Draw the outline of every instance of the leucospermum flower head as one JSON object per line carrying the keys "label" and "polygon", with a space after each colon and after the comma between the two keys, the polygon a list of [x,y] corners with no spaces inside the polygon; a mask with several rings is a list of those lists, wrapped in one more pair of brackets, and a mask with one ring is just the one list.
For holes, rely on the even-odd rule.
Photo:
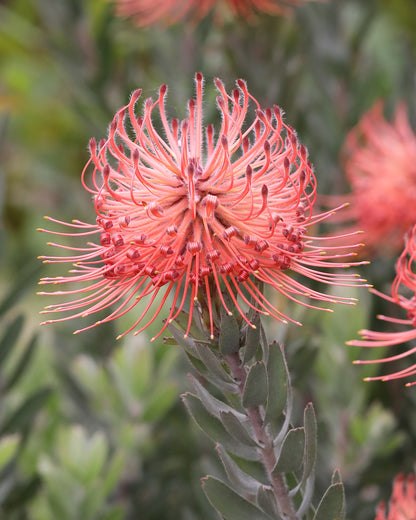
{"label": "leucospermum flower head", "polygon": [[[391,297],[374,290],[372,291],[385,299],[398,305],[406,311],[407,318],[403,319],[389,317],[381,315],[377,318],[395,324],[411,326],[408,330],[391,332],[380,332],[365,330],[359,331],[363,338],[363,340],[351,340],[347,343],[354,346],[375,347],[381,347],[397,345],[416,339],[416,225],[407,233],[405,247],[396,264],[396,276],[393,282],[391,290]],[[356,361],[355,364],[376,363],[385,363],[397,361],[411,355],[416,352],[416,347],[412,347],[404,352],[381,359],[376,360]],[[380,379],[386,381],[394,379],[402,378],[416,374],[416,364],[412,364],[410,367],[393,373],[389,375],[367,378],[369,380],[375,380]],[[408,386],[416,383],[408,383]]]}
{"label": "leucospermum flower head", "polygon": [[375,520],[414,520],[416,517],[416,493],[415,476],[412,474],[408,475],[400,474],[395,479],[393,485],[393,491],[388,506],[383,502],[379,504]]}
{"label": "leucospermum flower head", "polygon": [[[42,257],[45,262],[66,262],[74,264],[69,276],[42,279],[41,284],[59,284],[78,283],[74,289],[58,291],[52,294],[71,297],[71,301],[48,306],[44,312],[70,314],[45,323],[90,315],[113,306],[113,310],[101,322],[116,319],[147,299],[128,331],[143,331],[161,312],[166,321],[159,335],[190,301],[188,334],[197,299],[202,297],[209,311],[210,333],[215,334],[212,312],[214,299],[226,312],[232,313],[221,291],[226,292],[243,319],[249,322],[243,307],[256,306],[260,312],[284,321],[288,318],[265,297],[256,282],[261,282],[272,287],[290,299],[310,306],[304,298],[324,301],[352,303],[349,299],[329,297],[295,279],[289,272],[293,271],[308,279],[329,284],[348,285],[357,281],[356,275],[322,272],[321,268],[342,268],[350,265],[339,261],[337,251],[321,247],[319,238],[307,236],[308,229],[334,212],[312,215],[316,194],[316,181],[306,148],[300,144],[294,130],[283,122],[281,110],[277,107],[262,109],[241,79],[237,81],[237,88],[228,94],[219,78],[214,81],[218,92],[217,105],[223,121],[216,135],[212,124],[203,125],[203,77],[199,72],[196,76],[196,98],[189,101],[187,119],[169,121],[165,108],[166,85],[161,86],[157,100],[149,98],[144,101],[141,115],[135,113],[141,90],[134,92],[129,103],[117,112],[110,126],[107,138],[98,144],[93,138],[90,143],[91,156],[82,174],[83,185],[93,196],[97,222],[93,224],[76,221],[65,223],[46,217],[50,221],[67,226],[72,232],[55,232],[59,235],[97,237],[80,248],[49,244],[76,252],[65,257]],[[156,310],[150,314],[150,309],[155,302]],[[170,306],[166,303],[171,294]]]}
{"label": "leucospermum flower head", "polygon": [[136,25],[141,26],[146,26],[159,23],[167,25],[176,23],[187,17],[193,20],[199,21],[214,10],[217,19],[221,19],[223,10],[231,13],[232,15],[251,20],[255,18],[257,14],[262,13],[273,15],[280,15],[289,13],[289,8],[310,0],[116,0],[116,11],[119,16],[133,19]]}
{"label": "leucospermum flower head", "polygon": [[364,231],[363,241],[366,245],[366,251],[373,254],[378,253],[394,256],[399,253],[402,246],[402,237],[416,220],[416,135],[409,124],[406,105],[402,103],[398,105],[392,121],[387,121],[383,114],[383,103],[379,100],[361,119],[357,126],[348,135],[344,148],[346,176],[351,186],[352,192],[344,197],[329,198],[329,204],[339,204],[346,199],[352,204],[337,216],[345,226],[345,231],[349,232],[359,229]]}

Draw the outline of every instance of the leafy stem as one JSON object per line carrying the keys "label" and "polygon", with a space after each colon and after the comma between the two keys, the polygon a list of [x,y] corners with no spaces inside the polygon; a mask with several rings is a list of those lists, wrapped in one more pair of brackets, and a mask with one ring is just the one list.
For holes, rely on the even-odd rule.
{"label": "leafy stem", "polygon": [[[264,410],[259,405],[246,408],[246,412],[251,424],[262,454],[262,459],[268,475],[278,507],[281,517],[286,520],[298,520],[292,501],[289,495],[289,491],[283,474],[278,472],[272,472],[275,466],[277,461],[274,448],[273,438],[269,431],[267,423],[264,420]],[[246,369],[237,352],[225,356],[225,360],[238,386],[239,392],[241,397],[243,396],[247,375]]]}

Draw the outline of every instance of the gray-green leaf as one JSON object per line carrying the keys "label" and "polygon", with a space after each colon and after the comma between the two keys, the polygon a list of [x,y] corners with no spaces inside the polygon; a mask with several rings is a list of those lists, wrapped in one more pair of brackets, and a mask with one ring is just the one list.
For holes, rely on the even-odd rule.
{"label": "gray-green leaf", "polygon": [[211,476],[207,476],[203,481],[203,489],[210,503],[222,516],[226,520],[271,520],[267,516],[254,505],[243,498],[221,481]]}
{"label": "gray-green leaf", "polygon": [[319,504],[313,520],[342,520],[344,517],[344,489],[342,483],[337,483],[330,486],[325,493]]}
{"label": "gray-green leaf", "polygon": [[264,405],[267,403],[268,388],[266,368],[263,361],[259,361],[252,365],[249,370],[245,384],[242,399],[243,407],[248,408],[255,406]]}
{"label": "gray-green leaf", "polygon": [[304,428],[297,428],[289,430],[283,442],[278,460],[273,470],[273,474],[295,472],[301,468],[303,460],[305,439],[305,435]]}

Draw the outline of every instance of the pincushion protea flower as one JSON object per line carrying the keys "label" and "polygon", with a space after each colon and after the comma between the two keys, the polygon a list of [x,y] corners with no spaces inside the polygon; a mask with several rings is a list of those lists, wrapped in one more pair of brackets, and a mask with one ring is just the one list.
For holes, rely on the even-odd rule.
{"label": "pincushion protea flower", "polygon": [[221,19],[221,15],[217,13],[223,8],[227,9],[235,16],[239,16],[249,20],[255,18],[256,14],[261,12],[272,15],[287,14],[289,8],[310,0],[116,0],[116,11],[119,16],[133,18],[134,22],[139,26],[144,26],[158,23],[169,24],[176,23],[188,15],[195,20],[200,20],[214,9],[217,16]]}
{"label": "pincushion protea flower", "polygon": [[347,200],[351,202],[347,210],[339,213],[338,218],[344,225],[345,233],[359,229],[365,232],[363,239],[367,247],[366,252],[379,253],[395,256],[401,248],[403,235],[416,220],[416,134],[409,125],[406,105],[402,103],[398,105],[391,124],[383,116],[383,101],[378,101],[362,118],[358,124],[348,135],[345,145],[345,172],[353,192],[343,197],[327,197],[328,205],[337,205]]}
{"label": "pincushion protea flower", "polygon": [[416,493],[415,476],[411,474],[407,476],[400,474],[395,479],[393,485],[393,490],[389,505],[387,514],[387,508],[385,503],[381,502],[378,507],[375,520],[414,520],[416,517]]}
{"label": "pincushion protea flower", "polygon": [[[41,257],[46,262],[67,262],[75,264],[70,276],[42,279],[41,284],[85,283],[87,287],[42,294],[71,295],[73,301],[47,306],[45,313],[68,311],[71,315],[44,323],[90,315],[114,305],[115,309],[99,323],[115,319],[133,308],[146,297],[150,300],[126,333],[140,325],[154,302],[157,308],[137,333],[151,324],[162,310],[166,321],[161,333],[179,314],[190,296],[188,334],[196,301],[201,295],[209,311],[210,333],[214,335],[213,298],[230,314],[230,306],[221,293],[224,289],[244,320],[249,321],[241,305],[258,307],[260,312],[286,322],[286,318],[259,290],[256,280],[272,287],[290,299],[308,305],[302,297],[325,301],[351,303],[351,299],[330,297],[304,285],[287,273],[292,270],[309,279],[330,284],[349,285],[357,280],[356,275],[320,272],[325,267],[343,268],[349,265],[338,261],[338,252],[318,246],[319,239],[306,236],[307,229],[334,213],[328,212],[313,216],[312,211],[316,196],[316,180],[304,146],[300,145],[294,130],[284,123],[280,109],[276,106],[262,110],[242,79],[237,81],[238,88],[228,94],[220,80],[214,79],[218,91],[217,104],[223,120],[216,138],[212,124],[203,129],[203,77],[199,72],[196,76],[196,98],[189,101],[189,117],[181,122],[173,118],[169,124],[165,108],[166,84],[160,87],[158,99],[146,99],[141,117],[135,114],[135,105],[141,95],[141,90],[134,92],[128,105],[117,112],[110,126],[108,137],[98,145],[93,138],[90,143],[91,156],[82,174],[83,185],[93,195],[97,219],[93,225],[76,220],[67,224],[46,216],[48,220],[71,227],[76,233],[56,232],[57,235],[98,236],[96,240],[81,248],[49,244],[78,252],[67,257]],[[165,302],[171,293],[172,299],[170,310],[165,310]],[[86,179],[89,168],[92,172],[89,186]],[[253,114],[249,117],[250,104],[254,104]]]}
{"label": "pincushion protea flower", "polygon": [[[400,319],[379,315],[379,319],[393,323],[408,325],[412,327],[407,330],[399,332],[378,332],[366,330],[360,330],[363,340],[353,340],[348,342],[348,345],[370,347],[382,347],[401,344],[416,339],[416,272],[414,271],[416,259],[416,224],[412,229],[407,233],[405,247],[396,264],[396,276],[393,282],[391,290],[391,297],[374,290],[371,291],[389,301],[397,304],[405,310],[407,314],[407,319]],[[384,381],[406,377],[416,374],[416,363],[408,368],[396,372],[389,375],[367,378],[367,380],[375,380],[380,379]],[[394,361],[407,357],[416,352],[416,346],[404,352],[383,359],[375,360],[355,361],[356,364],[383,363]],[[406,297],[400,294],[404,287],[410,295]],[[408,387],[416,383],[408,383]]]}

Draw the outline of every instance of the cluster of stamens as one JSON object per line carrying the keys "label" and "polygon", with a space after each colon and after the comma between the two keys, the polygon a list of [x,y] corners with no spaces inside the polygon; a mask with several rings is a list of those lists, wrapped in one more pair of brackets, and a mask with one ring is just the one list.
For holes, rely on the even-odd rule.
{"label": "cluster of stamens", "polygon": [[[378,318],[387,322],[402,325],[407,325],[413,327],[407,330],[391,332],[381,332],[366,330],[360,330],[363,340],[352,340],[347,343],[354,346],[383,347],[402,344],[416,339],[416,224],[407,234],[404,249],[396,263],[396,275],[391,288],[391,297],[373,289],[372,292],[386,300],[399,306],[406,312],[406,319],[395,318],[379,314]],[[416,352],[416,347],[412,347],[398,354],[375,360],[360,360],[354,362],[357,364],[382,363],[394,362],[410,356]],[[392,374],[367,378],[367,380],[382,380],[386,381],[416,375],[416,363],[408,367],[397,371]],[[416,383],[408,383],[407,386],[411,386]]]}
{"label": "cluster of stamens", "polygon": [[[210,312],[210,333],[214,334],[212,302],[215,297],[229,314],[230,309],[222,295],[225,289],[242,317],[251,326],[243,307],[256,307],[260,313],[271,315],[284,322],[287,318],[264,297],[255,280],[272,286],[292,300],[305,304],[303,297],[332,302],[336,300],[306,286],[287,274],[288,269],[321,282],[348,285],[357,281],[356,275],[328,274],[314,268],[349,266],[336,261],[339,255],[315,244],[317,237],[306,237],[308,227],[330,216],[334,211],[313,215],[312,211],[316,196],[316,182],[306,148],[300,144],[294,130],[284,123],[279,107],[263,109],[249,93],[243,80],[237,80],[237,88],[229,95],[219,79],[214,80],[219,93],[217,103],[222,121],[216,140],[212,124],[203,129],[203,76],[196,73],[196,100],[189,100],[187,120],[167,119],[164,105],[167,87],[161,86],[158,100],[146,99],[142,116],[137,116],[134,109],[142,91],[134,92],[128,105],[117,112],[110,126],[108,138],[97,144],[93,138],[90,143],[90,158],[82,174],[83,186],[93,194],[97,217],[94,226],[76,220],[70,225],[81,235],[99,234],[98,242],[88,242],[88,249],[79,248],[81,255],[65,257],[43,257],[46,262],[71,261],[75,266],[70,277],[44,278],[41,283],[87,282],[87,287],[54,293],[59,295],[92,292],[68,303],[49,306],[45,312],[72,311],[68,319],[91,314],[115,305],[115,309],[103,321],[114,319],[133,308],[147,296],[149,301],[129,331],[137,327],[153,304],[161,288],[165,291],[152,318],[138,332],[150,324],[163,308],[168,295],[172,293],[172,304],[161,333],[186,305],[186,297],[190,296],[188,333],[197,296],[203,294]],[[254,104],[253,121],[248,121],[249,105]],[[164,136],[160,136],[157,126],[163,129]]]}

